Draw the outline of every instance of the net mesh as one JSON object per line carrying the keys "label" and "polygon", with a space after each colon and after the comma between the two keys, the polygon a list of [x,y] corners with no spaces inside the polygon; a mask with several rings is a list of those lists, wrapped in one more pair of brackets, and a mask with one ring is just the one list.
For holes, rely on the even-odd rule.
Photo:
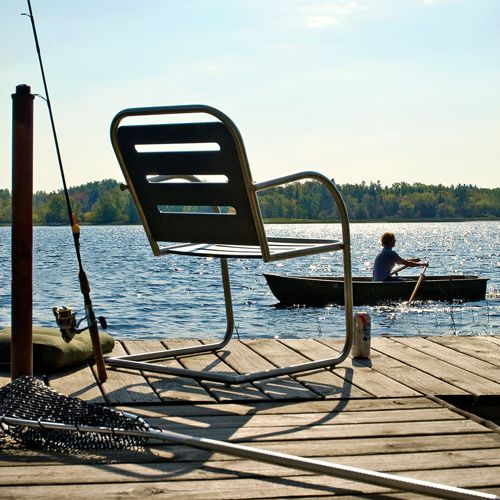
{"label": "net mesh", "polygon": [[40,380],[27,376],[22,376],[0,389],[0,416],[37,421],[42,423],[36,427],[8,424],[2,421],[2,428],[5,433],[26,446],[56,450],[87,449],[108,449],[141,447],[147,438],[112,433],[84,432],[77,430],[49,429],[43,427],[43,422],[55,422],[65,424],[113,429],[121,429],[129,431],[147,431],[152,428],[142,418],[130,416],[115,410],[86,402],[80,399],[60,394],[48,387]]}

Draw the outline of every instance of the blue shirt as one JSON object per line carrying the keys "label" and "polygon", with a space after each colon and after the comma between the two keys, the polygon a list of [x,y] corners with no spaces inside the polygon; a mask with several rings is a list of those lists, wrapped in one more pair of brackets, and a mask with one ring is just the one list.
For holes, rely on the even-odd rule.
{"label": "blue shirt", "polygon": [[400,256],[390,247],[384,247],[375,259],[373,271],[373,281],[387,281],[393,279],[390,274],[394,266],[397,262],[401,260]]}

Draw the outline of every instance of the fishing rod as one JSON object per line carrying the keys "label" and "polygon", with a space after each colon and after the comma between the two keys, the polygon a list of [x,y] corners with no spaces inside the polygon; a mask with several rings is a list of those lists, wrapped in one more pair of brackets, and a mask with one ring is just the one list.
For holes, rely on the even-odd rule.
{"label": "fishing rod", "polygon": [[104,382],[107,378],[106,370],[102,354],[97,323],[99,323],[104,330],[107,326],[105,318],[101,316],[96,319],[90,295],[90,286],[83,265],[80,249],[80,229],[72,209],[63,166],[51,103],[38,38],[31,2],[27,0],[29,14],[22,13],[30,18],[45,93],[45,97],[41,96],[47,104],[59,168],[62,181],[69,221],[72,231],[73,239],[78,263],[80,288],[84,299],[87,323],[87,328],[78,329],[80,322],[76,322],[76,313],[73,313],[69,307],[64,306],[52,308],[63,337],[68,343],[76,334],[88,329],[92,340],[94,358],[96,362],[99,381]]}

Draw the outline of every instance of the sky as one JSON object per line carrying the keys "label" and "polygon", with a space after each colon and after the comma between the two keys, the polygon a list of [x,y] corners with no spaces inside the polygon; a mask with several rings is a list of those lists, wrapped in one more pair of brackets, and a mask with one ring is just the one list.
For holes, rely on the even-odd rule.
{"label": "sky", "polygon": [[[109,140],[109,126],[114,115],[122,108],[180,104],[209,104],[232,117],[243,137],[255,182],[305,170],[317,170],[341,184],[380,181],[385,187],[397,182],[452,185],[469,184],[490,188],[500,186],[500,0],[31,0],[68,186],[111,178],[123,180]],[[18,84],[28,84],[34,94],[44,94],[31,26],[26,0],[0,0],[0,188],[11,189],[12,96]],[[47,192],[62,188],[45,100],[35,98],[34,189]]]}

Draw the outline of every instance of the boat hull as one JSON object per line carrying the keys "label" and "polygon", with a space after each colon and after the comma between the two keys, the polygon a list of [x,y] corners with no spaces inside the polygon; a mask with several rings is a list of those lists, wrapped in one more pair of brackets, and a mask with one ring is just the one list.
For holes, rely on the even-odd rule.
{"label": "boat hull", "polygon": [[[297,304],[311,305],[344,304],[344,283],[343,278],[312,276],[287,276],[275,274],[263,274],[272,292],[279,302],[286,305]],[[418,290],[414,300],[463,301],[479,301],[485,299],[487,279],[475,276],[455,275],[439,276],[425,277]],[[373,282],[371,278],[353,277],[353,297],[354,305],[367,305],[383,302],[408,301],[418,281],[418,276],[387,282]]]}

